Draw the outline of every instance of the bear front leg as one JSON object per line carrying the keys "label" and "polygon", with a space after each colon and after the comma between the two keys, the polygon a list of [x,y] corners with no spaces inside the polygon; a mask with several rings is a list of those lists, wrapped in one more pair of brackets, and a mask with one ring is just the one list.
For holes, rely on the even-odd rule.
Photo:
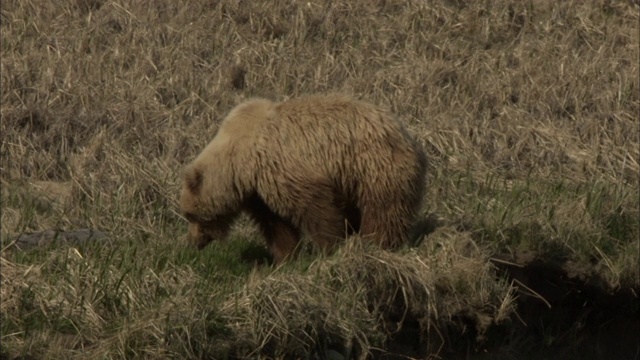
{"label": "bear front leg", "polygon": [[267,243],[274,258],[274,264],[279,264],[293,255],[297,248],[300,239],[299,232],[291,226],[283,221],[276,221],[271,223],[267,227],[263,227],[262,231],[265,236]]}
{"label": "bear front leg", "polygon": [[276,265],[281,263],[293,255],[300,241],[300,232],[287,222],[274,214],[259,214],[253,216],[257,222],[261,231],[272,254]]}
{"label": "bear front leg", "polygon": [[274,263],[279,264],[291,256],[295,251],[300,241],[300,231],[287,221],[272,211],[264,202],[260,197],[256,196],[249,201],[247,208],[249,214],[258,225],[274,258]]}

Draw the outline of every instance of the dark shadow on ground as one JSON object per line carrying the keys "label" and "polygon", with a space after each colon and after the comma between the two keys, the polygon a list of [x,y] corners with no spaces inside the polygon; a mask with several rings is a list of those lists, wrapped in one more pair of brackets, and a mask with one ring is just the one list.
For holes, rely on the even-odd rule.
{"label": "dark shadow on ground", "polygon": [[630,288],[606,290],[599,279],[581,276],[567,268],[567,264],[546,262],[529,255],[526,261],[517,262],[518,259],[494,259],[500,275],[512,280],[518,288],[517,312],[508,323],[493,327],[482,337],[484,341],[479,342],[472,323],[467,318],[453,319],[465,326],[454,329],[439,329],[437,336],[422,336],[418,322],[407,321],[400,332],[391,340],[386,349],[374,353],[373,359],[432,359],[515,360],[558,360],[563,359],[606,360],[611,359],[636,360],[640,358],[640,288]]}

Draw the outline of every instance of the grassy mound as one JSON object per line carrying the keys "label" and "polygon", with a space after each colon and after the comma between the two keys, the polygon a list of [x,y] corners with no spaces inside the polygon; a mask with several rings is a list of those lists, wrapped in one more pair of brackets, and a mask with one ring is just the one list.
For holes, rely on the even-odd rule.
{"label": "grassy mound", "polygon": [[488,259],[468,235],[442,231],[435,236],[439,241],[402,253],[362,249],[361,239],[355,239],[334,258],[316,261],[302,274],[277,271],[266,277],[250,278],[243,290],[224,303],[221,311],[230,324],[241,349],[252,349],[253,353],[265,353],[276,358],[284,356],[304,357],[308,354],[317,353],[327,356],[331,350],[347,357],[364,357],[375,347],[387,347],[390,341],[397,344],[407,331],[404,321],[418,324],[418,333],[408,341],[415,348],[425,347],[434,350],[444,345],[443,334],[448,327],[454,327],[465,322],[474,326],[478,336],[482,335],[492,323],[506,320],[513,309],[511,287],[505,282],[497,282]]}
{"label": "grassy mound", "polygon": [[[514,288],[506,281],[498,281],[487,252],[478,247],[469,234],[441,228],[421,246],[400,252],[387,252],[364,245],[362,239],[354,238],[334,256],[314,260],[302,270],[300,262],[271,270],[266,268],[247,274],[246,284],[226,294],[203,290],[204,280],[188,268],[166,268],[161,272],[143,268],[120,268],[83,254],[76,249],[56,250],[37,267],[21,265],[3,258],[2,310],[4,326],[29,330],[28,345],[20,341],[20,334],[6,334],[5,343],[27,347],[36,355],[40,346],[47,356],[67,356],[74,353],[81,354],[133,356],[171,356],[205,358],[227,356],[247,358],[259,355],[273,358],[340,355],[346,358],[364,358],[377,350],[404,343],[405,350],[438,352],[447,342],[446,337],[471,325],[469,339],[481,338],[491,325],[505,322],[513,312]],[[38,325],[43,321],[48,324],[44,329]]]}

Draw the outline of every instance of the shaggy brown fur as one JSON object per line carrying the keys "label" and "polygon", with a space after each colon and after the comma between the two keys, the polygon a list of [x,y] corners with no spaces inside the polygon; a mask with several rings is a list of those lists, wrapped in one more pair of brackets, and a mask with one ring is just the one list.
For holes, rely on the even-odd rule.
{"label": "shaggy brown fur", "polygon": [[261,99],[250,100],[234,108],[222,123],[214,139],[185,170],[180,203],[189,224],[188,240],[202,248],[215,238],[225,238],[234,219],[243,209],[257,222],[277,262],[282,261],[294,251],[302,234],[308,234],[321,249],[328,250],[347,234],[358,232],[388,249],[405,243],[423,196],[426,161],[422,148],[407,132],[398,120],[386,111],[373,105],[341,96],[310,96],[279,103]]}

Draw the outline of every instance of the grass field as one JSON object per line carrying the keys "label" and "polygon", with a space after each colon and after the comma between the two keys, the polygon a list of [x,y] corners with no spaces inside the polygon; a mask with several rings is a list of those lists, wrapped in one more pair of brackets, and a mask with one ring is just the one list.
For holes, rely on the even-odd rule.
{"label": "grass field", "polygon": [[[639,187],[640,135],[639,3],[620,0],[568,1],[529,0],[459,1],[236,1],[6,0],[1,4],[1,254],[0,359],[167,359],[276,358],[336,359],[359,358],[500,359],[640,359],[640,236]],[[349,240],[335,255],[317,259],[307,254],[279,268],[274,268],[254,226],[244,218],[235,226],[231,241],[198,251],[185,246],[186,223],[177,208],[181,168],[209,142],[225,114],[240,101],[255,95],[280,100],[304,94],[338,92],[387,106],[402,119],[424,145],[429,158],[428,186],[423,213],[432,226],[419,244],[390,253]],[[110,239],[79,245],[56,243],[21,251],[14,246],[17,235],[50,230],[72,231],[81,229],[102,230]]]}

